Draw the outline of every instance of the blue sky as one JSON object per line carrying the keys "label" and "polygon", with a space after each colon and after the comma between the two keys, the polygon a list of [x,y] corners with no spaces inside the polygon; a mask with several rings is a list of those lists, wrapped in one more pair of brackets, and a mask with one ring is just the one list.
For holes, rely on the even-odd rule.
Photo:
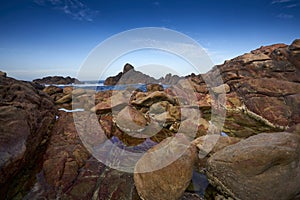
{"label": "blue sky", "polygon": [[[76,76],[82,64],[89,54],[97,45],[115,34],[131,29],[143,27],[162,27],[178,31],[187,35],[203,46],[214,63],[219,64],[226,60],[250,51],[261,46],[276,43],[284,43],[289,44],[296,38],[300,38],[300,0],[198,0],[118,0],[113,1],[94,0],[90,1],[84,0],[13,0],[9,1],[2,1],[0,5],[0,70],[5,71],[11,76],[19,79],[30,80],[48,75],[67,75]],[[158,53],[151,54],[147,54],[121,58],[117,63],[121,66],[116,66],[105,75],[117,74],[122,68],[123,62],[127,61],[139,65],[138,57],[154,56]],[[175,70],[181,66],[174,66]]]}

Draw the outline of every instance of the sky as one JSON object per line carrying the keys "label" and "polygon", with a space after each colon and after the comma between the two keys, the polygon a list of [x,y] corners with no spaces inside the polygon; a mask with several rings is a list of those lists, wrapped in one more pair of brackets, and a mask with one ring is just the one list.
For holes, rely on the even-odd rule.
{"label": "sky", "polygon": [[[175,31],[190,38],[199,44],[205,51],[214,64],[220,64],[227,60],[262,46],[278,43],[290,44],[293,40],[300,37],[300,0],[166,0],[49,0],[12,0],[0,2],[0,70],[7,72],[9,76],[23,80],[30,80],[50,75],[59,75],[77,77],[86,62],[96,49],[108,40],[125,31],[147,27],[156,27]],[[158,71],[162,70],[161,75],[170,71],[183,76],[193,72],[200,72],[189,66],[188,61],[169,52],[148,49],[130,52],[112,60],[110,66],[101,66],[101,61],[106,59],[105,54],[95,56],[93,62],[99,62],[98,66],[103,76],[114,75],[121,71],[124,64],[128,62],[137,67],[146,66]],[[83,79],[92,79],[95,68],[87,71]],[[201,73],[209,70],[211,66],[201,66]],[[123,48],[124,43],[120,42],[111,48]],[[188,46],[178,46],[179,50]],[[158,66],[168,66],[165,70]]]}

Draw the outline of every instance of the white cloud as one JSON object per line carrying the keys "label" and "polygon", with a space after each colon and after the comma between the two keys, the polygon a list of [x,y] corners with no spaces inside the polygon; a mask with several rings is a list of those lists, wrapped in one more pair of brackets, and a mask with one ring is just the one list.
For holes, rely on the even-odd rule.
{"label": "white cloud", "polygon": [[291,5],[287,5],[286,8],[293,8],[298,6],[298,4],[289,4]]}
{"label": "white cloud", "polygon": [[276,16],[279,18],[282,19],[290,19],[294,18],[294,16],[289,14],[282,13]]}
{"label": "white cloud", "polygon": [[278,4],[291,2],[293,0],[274,0],[270,3],[273,4]]}
{"label": "white cloud", "polygon": [[85,21],[93,21],[93,20],[96,16],[99,13],[97,12],[99,11],[90,9],[89,7],[78,0],[34,0],[35,3],[41,6],[49,6],[56,10],[59,10],[63,12],[67,15],[76,20]]}

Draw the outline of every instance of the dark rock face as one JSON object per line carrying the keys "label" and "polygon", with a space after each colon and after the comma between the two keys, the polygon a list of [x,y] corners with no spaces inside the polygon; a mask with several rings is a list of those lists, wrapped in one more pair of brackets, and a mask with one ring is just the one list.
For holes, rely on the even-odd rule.
{"label": "dark rock face", "polygon": [[8,75],[4,72],[0,71],[0,76],[5,77]]}
{"label": "dark rock face", "polygon": [[127,63],[124,67],[123,70],[123,72],[121,72],[116,76],[109,77],[105,80],[104,85],[114,85],[121,84],[119,85],[126,84],[134,84],[143,83],[147,84],[152,83],[157,83],[157,80],[155,79],[154,78],[135,70],[133,66]]}
{"label": "dark rock face", "polygon": [[[8,199],[18,195],[17,188],[14,188],[14,179],[21,176],[29,167],[34,168],[36,164],[38,156],[43,153],[44,145],[49,137],[50,131],[55,119],[55,113],[54,104],[51,100],[48,95],[41,91],[36,89],[31,83],[18,81],[14,79],[3,76],[0,76],[0,141],[0,196]],[[21,185],[23,180],[18,180]]]}
{"label": "dark rock face", "polygon": [[244,140],[236,144],[226,147],[212,155],[208,162],[207,174],[210,182],[219,188],[225,193],[237,199],[278,199],[282,200],[295,198],[300,193],[300,135],[283,132],[278,133],[271,133],[267,134],[263,133]]}
{"label": "dark rock face", "polygon": [[64,84],[62,85],[66,84],[70,84],[74,83],[79,84],[81,83],[78,79],[69,77],[68,75],[68,77],[56,76],[47,76],[49,77],[45,77],[41,79],[36,79],[32,81],[35,83],[36,83],[44,85],[47,84],[45,85],[57,84],[55,85]]}
{"label": "dark rock face", "polygon": [[115,85],[120,84],[118,85],[127,84],[136,84],[140,83],[149,84],[158,84],[173,85],[183,78],[176,75],[167,74],[166,76],[159,79],[156,79],[147,75],[142,73],[143,72],[136,71],[132,65],[127,63],[124,67],[122,72],[121,72],[115,76],[113,76],[109,77],[105,80],[104,85]]}

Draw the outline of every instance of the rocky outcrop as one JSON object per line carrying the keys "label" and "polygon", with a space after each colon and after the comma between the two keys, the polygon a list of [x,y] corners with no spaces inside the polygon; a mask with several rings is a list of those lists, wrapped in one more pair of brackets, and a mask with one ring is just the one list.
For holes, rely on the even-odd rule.
{"label": "rocky outcrop", "polygon": [[300,91],[300,65],[298,61],[300,54],[298,46],[300,40],[296,40],[290,45],[279,44],[263,47],[240,56],[228,61],[221,65],[216,66],[206,74],[202,75],[189,76],[189,80],[195,89],[199,94],[199,106],[202,111],[207,114],[206,117],[210,116],[210,108],[214,102],[215,96],[218,96],[217,88],[211,88],[205,83],[204,79],[211,80],[219,74],[222,78],[223,82],[226,86],[226,117],[223,131],[232,136],[242,137],[246,137],[263,132],[270,132],[286,130],[287,128],[300,123],[299,113],[300,101],[299,97]]}
{"label": "rocky outcrop", "polygon": [[124,65],[123,72],[121,72],[115,76],[113,76],[109,77],[105,80],[104,85],[113,85],[132,84],[137,84],[141,83],[146,84],[158,84],[171,85],[175,85],[179,80],[183,78],[176,75],[168,74],[163,77],[156,79],[140,72],[135,70],[133,66],[128,63]]}
{"label": "rocky outcrop", "polygon": [[157,80],[155,79],[154,78],[135,70],[133,66],[128,63],[124,65],[123,72],[120,72],[118,75],[109,77],[105,80],[104,85],[114,85],[121,84],[119,85],[126,84],[132,84],[145,83],[143,84],[157,83]]}
{"label": "rocky outcrop", "polygon": [[16,80],[5,76],[0,76],[0,145],[0,197],[9,199],[20,195],[30,184],[31,178],[26,178],[27,180],[21,177],[31,177],[32,173],[39,164],[39,157],[42,155],[45,148],[45,144],[50,136],[50,131],[55,119],[55,111],[53,101],[43,92],[35,88],[33,84]]}
{"label": "rocky outcrop", "polygon": [[283,132],[278,133],[264,133],[251,137],[240,142],[229,146],[215,153],[208,161],[207,174],[210,182],[224,193],[236,199],[278,199],[282,200],[287,199],[293,199],[300,194],[300,135]]}
{"label": "rocky outcrop", "polygon": [[50,76],[46,77],[39,79],[32,80],[34,81],[32,82],[37,83],[43,85],[63,85],[72,84],[74,83],[79,84],[81,83],[78,79],[69,77],[70,76],[65,77],[59,76]]}

